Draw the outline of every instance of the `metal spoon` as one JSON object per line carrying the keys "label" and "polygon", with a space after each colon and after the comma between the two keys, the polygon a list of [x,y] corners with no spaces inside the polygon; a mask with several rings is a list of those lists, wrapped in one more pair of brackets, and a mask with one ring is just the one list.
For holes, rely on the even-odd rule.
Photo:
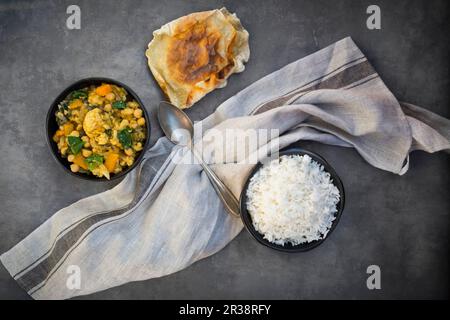
{"label": "metal spoon", "polygon": [[187,115],[177,107],[167,102],[161,102],[158,111],[158,119],[161,127],[166,136],[175,144],[188,147],[199,161],[201,165],[213,186],[219,197],[223,203],[226,210],[232,215],[239,218],[239,202],[228,187],[224,184],[209,166],[203,161],[202,156],[198,154],[193,146],[192,138],[194,133],[193,124]]}

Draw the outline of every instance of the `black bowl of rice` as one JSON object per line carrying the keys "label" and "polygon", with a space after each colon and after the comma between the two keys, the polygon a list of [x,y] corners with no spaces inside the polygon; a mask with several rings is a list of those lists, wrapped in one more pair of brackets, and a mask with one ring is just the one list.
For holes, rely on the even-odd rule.
{"label": "black bowl of rice", "polygon": [[335,229],[344,208],[345,199],[344,188],[340,178],[326,160],[317,154],[310,151],[295,147],[289,147],[280,151],[277,159],[267,159],[257,164],[250,173],[242,191],[240,201],[240,210],[241,218],[246,228],[255,239],[262,244],[273,249],[286,252],[301,252],[310,250],[321,244],[331,233]]}

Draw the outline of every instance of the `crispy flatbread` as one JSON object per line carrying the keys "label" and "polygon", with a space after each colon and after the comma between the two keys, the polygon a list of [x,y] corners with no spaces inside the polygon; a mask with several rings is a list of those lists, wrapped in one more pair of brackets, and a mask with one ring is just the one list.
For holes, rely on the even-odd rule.
{"label": "crispy flatbread", "polygon": [[153,39],[149,44],[146,53],[151,71],[162,89],[173,104],[182,109],[190,107],[208,93],[217,88],[225,86],[228,77],[234,73],[241,72],[245,69],[244,63],[248,61],[250,53],[248,42],[249,34],[242,26],[235,14],[231,14],[223,7],[222,9],[193,13],[170,22],[153,32]]}

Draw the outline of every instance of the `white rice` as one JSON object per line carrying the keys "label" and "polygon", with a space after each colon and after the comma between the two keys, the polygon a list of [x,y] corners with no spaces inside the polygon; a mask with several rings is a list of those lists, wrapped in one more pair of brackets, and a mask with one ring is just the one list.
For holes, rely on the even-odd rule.
{"label": "white rice", "polygon": [[312,159],[307,155],[290,155],[281,157],[265,165],[251,178],[247,192],[247,208],[252,219],[254,228],[270,242],[281,245],[288,243],[295,245],[325,238],[332,225],[337,210],[336,206],[340,198],[339,190],[332,182],[330,174],[324,170],[322,165]]}

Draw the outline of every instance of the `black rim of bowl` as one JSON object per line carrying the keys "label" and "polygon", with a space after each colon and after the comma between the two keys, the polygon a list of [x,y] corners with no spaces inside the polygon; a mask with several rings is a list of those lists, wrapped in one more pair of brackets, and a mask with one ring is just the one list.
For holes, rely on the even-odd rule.
{"label": "black rim of bowl", "polygon": [[[123,177],[134,169],[141,161],[149,145],[150,137],[150,121],[148,113],[144,105],[138,96],[130,87],[119,81],[113,79],[101,77],[92,77],[79,80],[71,84],[58,95],[51,105],[46,118],[46,131],[47,143],[55,160],[70,174],[79,178],[91,181],[111,181]],[[55,117],[55,112],[58,105],[72,91],[84,88],[91,85],[97,85],[103,83],[110,83],[124,88],[133,99],[138,102],[141,107],[146,123],[147,135],[143,147],[132,166],[127,168],[120,173],[111,175],[109,180],[104,177],[100,178],[95,176],[82,173],[75,173],[70,170],[70,164],[67,159],[62,157],[59,152],[56,144],[52,138],[59,126],[57,125]]]}
{"label": "black rim of bowl", "polygon": [[314,160],[321,164],[326,172],[330,173],[333,183],[338,189],[340,193],[340,199],[337,205],[337,211],[335,214],[335,220],[333,220],[332,225],[325,238],[306,243],[295,245],[288,243],[283,246],[270,242],[264,238],[262,234],[255,230],[251,217],[247,209],[247,195],[246,195],[250,180],[257,171],[261,169],[263,163],[259,162],[252,170],[247,178],[247,179],[240,197],[240,212],[241,218],[246,228],[253,237],[260,243],[270,248],[285,252],[302,252],[310,250],[317,247],[327,239],[336,227],[339,221],[343,211],[345,202],[345,194],[343,185],[341,180],[335,171],[325,159],[319,155],[313,152],[297,147],[289,146],[279,152],[279,157],[286,155],[309,155]]}

